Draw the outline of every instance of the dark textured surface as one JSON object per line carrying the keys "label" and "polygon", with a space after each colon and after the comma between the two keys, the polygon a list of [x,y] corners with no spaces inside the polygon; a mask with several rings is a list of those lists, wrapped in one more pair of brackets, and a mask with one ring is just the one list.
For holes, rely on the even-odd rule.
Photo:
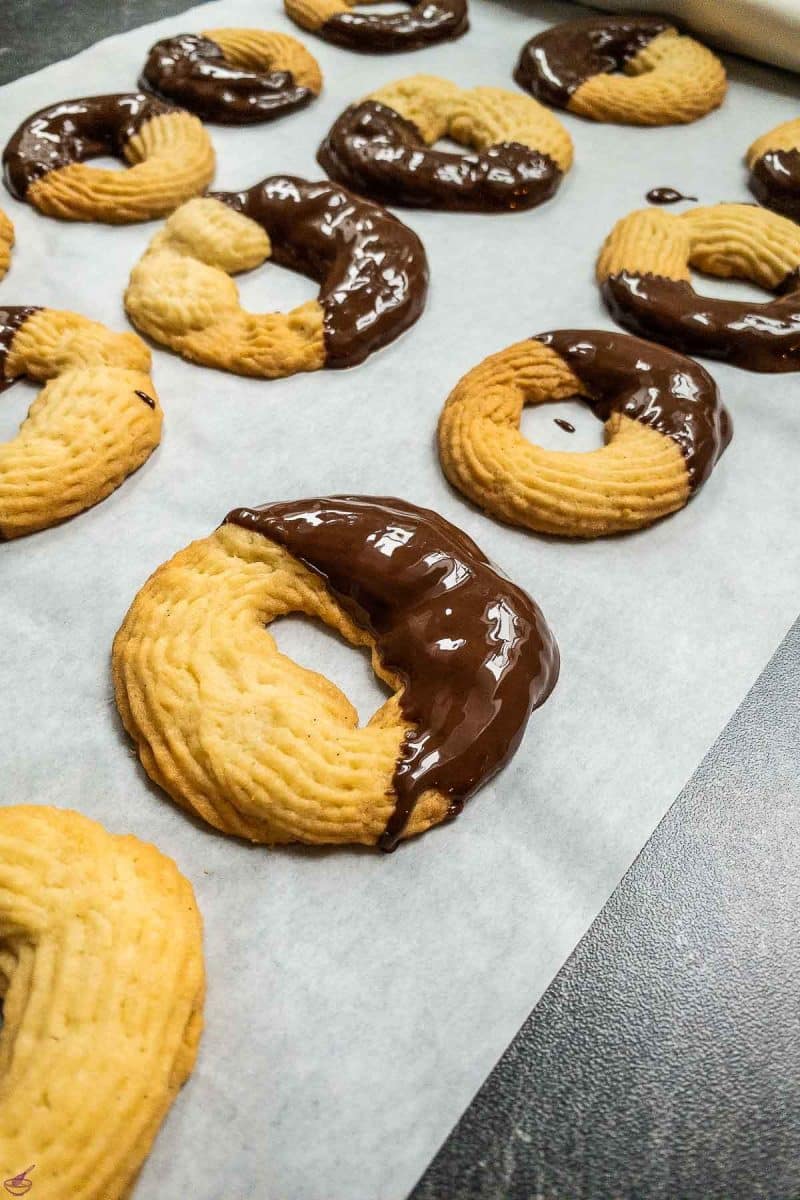
{"label": "dark textured surface", "polygon": [[[420,1200],[800,1200],[800,1106],[795,1098],[800,1071],[800,948],[795,916],[800,906],[800,813],[798,803],[800,628],[798,623],[593,927],[546,994],[412,1195]],[[172,0],[0,0],[0,83],[67,56],[100,38],[191,7]]]}
{"label": "dark textured surface", "polygon": [[524,1026],[413,1193],[413,1200],[791,1200],[800,1198],[800,935],[797,919],[800,902],[798,772],[800,764],[800,706],[797,700],[800,628],[799,620],[591,929]]}

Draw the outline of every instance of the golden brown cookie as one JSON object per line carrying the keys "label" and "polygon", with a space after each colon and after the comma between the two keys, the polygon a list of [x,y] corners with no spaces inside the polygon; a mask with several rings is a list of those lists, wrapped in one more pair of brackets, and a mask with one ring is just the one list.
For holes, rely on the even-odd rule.
{"label": "golden brown cookie", "polygon": [[[387,211],[327,182],[311,183],[292,177],[273,176],[245,191],[192,200],[173,214],[132,271],[125,297],[126,310],[138,329],[194,362],[252,376],[274,378],[322,368],[355,365],[403,332],[421,314],[427,291],[427,261],[419,237]],[[277,262],[310,275],[321,283],[320,297],[287,313],[255,314],[243,310],[232,274],[259,266],[270,256]]]}
{"label": "golden brown cookie", "polygon": [[800,117],[777,126],[754,141],[747,151],[746,159],[750,174],[749,183],[750,189],[760,203],[796,221],[800,221]]}
{"label": "golden brown cookie", "polygon": [[696,121],[721,104],[728,88],[724,67],[716,56],[693,38],[682,36],[664,18],[604,15],[579,18],[559,24],[534,37],[523,47],[514,75],[517,82],[542,101],[598,121],[655,126]]}
{"label": "golden brown cookie", "polygon": [[322,89],[322,76],[318,63],[298,40],[285,34],[245,28],[224,28],[206,31],[203,35],[185,34],[163,39],[151,47],[140,80],[141,87],[167,100],[181,105],[206,120],[232,124],[247,124],[272,120],[307,105]]}
{"label": "golden brown cookie", "polygon": [[[177,802],[220,830],[263,843],[359,843],[391,849],[398,840],[422,832],[459,811],[466,798],[514,753],[532,709],[543,703],[557,680],[559,652],[535,602],[492,567],[471,539],[435,513],[398,500],[370,497],[326,497],[232,512],[217,532],[188,546],[157,571],[138,593],[114,642],[112,661],[117,706],[148,774]],[[268,629],[270,622],[289,613],[303,613],[323,622],[352,645],[371,648],[373,670],[394,692],[364,727],[345,695],[324,676],[300,666],[280,652]]]}
{"label": "golden brown cookie", "polygon": [[202,1027],[204,976],[201,921],[190,885],[170,859],[132,836],[115,836],[80,814],[48,807],[10,806],[0,809],[0,990],[3,1000],[0,1106],[0,1179],[27,1181],[36,1200],[126,1200],[169,1107],[193,1068]]}
{"label": "golden brown cookie", "polygon": [[0,280],[4,277],[8,270],[10,264],[11,250],[14,244],[14,228],[11,221],[1,209],[0,211]]}
{"label": "golden brown cookie", "polygon": [[[751,204],[720,204],[695,208],[677,215],[651,209],[636,211],[618,222],[604,243],[597,264],[597,276],[605,302],[615,319],[627,329],[689,353],[721,359],[763,373],[800,370],[800,229],[791,220]],[[767,303],[718,299],[697,293],[691,283],[690,266],[717,277],[746,279],[777,294]]]}
{"label": "golden brown cookie", "polygon": [[467,0],[408,0],[408,8],[394,13],[364,13],[358,10],[369,5],[370,0],[285,0],[286,13],[299,25],[316,33],[325,40],[352,50],[376,53],[413,50],[461,36],[469,28]]}
{"label": "golden brown cookie", "polygon": [[[478,211],[496,211],[532,208],[553,196],[573,159],[572,139],[555,116],[535,100],[504,89],[489,87],[462,88],[443,78],[418,74],[383,87],[346,109],[332,126],[318,152],[318,161],[333,179],[384,203]],[[466,147],[465,155],[430,148],[446,136]]]}
{"label": "golden brown cookie", "polygon": [[10,539],[50,526],[94,505],[107,496],[148,458],[160,440],[162,419],[160,406],[150,375],[150,350],[132,333],[114,333],[102,325],[76,314],[47,308],[0,308],[0,389],[19,376],[45,383],[15,438],[0,445],[0,539]]}
{"label": "golden brown cookie", "polygon": [[[29,203],[47,215],[72,220],[129,223],[166,215],[187,199],[204,191],[214,176],[215,156],[210,139],[198,117],[141,93],[107,95],[60,102],[31,115],[16,131],[3,150],[4,181],[12,195]],[[127,171],[88,166],[85,160],[104,154],[115,155],[130,167]]]}
{"label": "golden brown cookie", "polygon": [[[461,379],[446,402],[439,424],[438,439],[441,464],[451,483],[492,516],[544,533],[587,538],[639,529],[681,508],[708,476],[730,440],[732,428],[712,377],[698,364],[676,353],[629,336],[606,331],[564,330],[524,340],[486,359]],[[545,449],[527,441],[518,428],[523,407],[580,396],[605,424],[606,445],[597,451],[572,453]]]}

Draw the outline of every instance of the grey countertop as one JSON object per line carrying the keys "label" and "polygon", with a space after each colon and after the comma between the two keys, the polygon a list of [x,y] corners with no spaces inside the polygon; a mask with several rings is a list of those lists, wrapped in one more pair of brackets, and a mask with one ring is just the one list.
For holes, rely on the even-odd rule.
{"label": "grey countertop", "polygon": [[[754,1200],[789,1200],[800,1195],[800,1005],[800,941],[795,916],[800,907],[800,789],[799,620],[584,939],[531,1015],[416,1188],[413,1200],[635,1200]],[[189,8],[183,0],[6,0],[0,13],[0,83],[75,53],[98,39]]]}

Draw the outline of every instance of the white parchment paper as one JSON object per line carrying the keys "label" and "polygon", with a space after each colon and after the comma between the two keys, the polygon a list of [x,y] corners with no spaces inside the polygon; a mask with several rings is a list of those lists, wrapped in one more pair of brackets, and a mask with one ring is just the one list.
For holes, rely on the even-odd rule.
{"label": "white parchment paper", "polygon": [[[615,219],[640,206],[649,187],[669,184],[707,201],[748,199],[741,156],[753,137],[797,112],[793,83],[768,69],[731,61],[731,94],[722,110],[687,128],[631,129],[564,119],[575,139],[576,163],[554,201],[529,213],[493,216],[406,212],[429,252],[433,284],[426,313],[410,333],[357,369],[262,383],[202,369],[155,349],[154,376],[165,410],[164,442],[143,469],[102,505],[56,529],[0,547],[0,787],[3,801],[66,805],[159,844],[193,881],[205,917],[208,972],[207,1028],[196,1072],[169,1116],[136,1191],[137,1200],[402,1200],[796,617],[800,584],[798,453],[800,445],[800,377],[753,374],[709,363],[735,419],[735,439],[707,486],[682,513],[639,535],[587,543],[546,540],[490,521],[447,487],[432,441],[440,406],[459,376],[491,351],[546,328],[610,326],[593,281],[593,259]],[[460,526],[539,601],[561,644],[562,678],[508,769],[469,804],[462,818],[385,857],[375,852],[253,849],[194,824],[144,777],[116,718],[109,677],[110,642],[138,588],[154,568],[193,538],[207,534],[236,505],[346,491],[399,495],[437,509]],[[211,127],[219,158],[217,187],[240,188],[278,171],[319,177],[314,150],[345,104],[386,80],[417,72],[513,88],[510,73],[522,42],[552,19],[574,15],[573,5],[472,2],[472,32],[458,42],[399,57],[361,57],[306,37],[325,71],[325,92],[311,108],[272,125],[243,129]],[[19,235],[11,271],[0,287],[0,303],[64,306],[125,329],[122,289],[158,224],[116,228],[58,223],[2,195]],[[295,32],[275,0],[223,0],[116,38],[1,89],[1,139],[33,109],[64,98],[133,88],[147,48],[158,36],[222,25],[259,25]],[[331,673],[369,712],[379,701],[361,656],[291,619],[276,632],[300,661]],[[576,405],[526,415],[525,431],[562,448],[600,444],[600,424]],[[312,283],[268,264],[241,284],[248,307],[287,307],[316,293]],[[11,436],[33,392],[23,383],[0,397],[0,437]],[[580,428],[572,441],[551,420],[565,410]],[[702,283],[717,294],[747,294],[747,287]]]}

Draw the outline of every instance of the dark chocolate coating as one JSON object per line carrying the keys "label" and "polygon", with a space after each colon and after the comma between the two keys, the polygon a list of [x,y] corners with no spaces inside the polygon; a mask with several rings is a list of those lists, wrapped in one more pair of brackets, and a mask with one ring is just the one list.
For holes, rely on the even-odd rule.
{"label": "dark chocolate coating", "polygon": [[750,190],[760,204],[786,216],[800,223],[800,152],[796,148],[787,150],[770,150],[755,160],[750,170],[749,183]]}
{"label": "dark chocolate coating", "polygon": [[379,102],[368,100],[347,108],[333,125],[318,151],[317,160],[331,177],[375,199],[391,204],[465,211],[500,211],[531,208],[552,197],[561,182],[562,172],[549,156],[517,143],[500,143],[482,152],[452,153],[429,149],[415,124]]}
{"label": "dark chocolate coating", "polygon": [[750,301],[733,301],[707,297],[696,292],[690,283],[648,274],[621,273],[607,278],[601,288],[604,300],[614,319],[631,331],[689,353],[723,360],[754,371],[777,373],[800,370],[800,276],[794,271],[787,276],[774,299],[761,304]]}
{"label": "dark chocolate coating", "polygon": [[321,284],[319,302],[323,308],[326,366],[345,367],[362,362],[371,352],[391,341],[417,320],[425,304],[428,281],[428,265],[423,245],[415,233],[387,211],[327,181],[312,183],[290,176],[273,176],[241,192],[217,192],[210,195],[260,224],[270,237],[273,261],[308,276]]}
{"label": "dark chocolate coating", "polygon": [[565,432],[572,433],[576,432],[575,426],[570,422],[562,418],[553,418],[555,424]]}
{"label": "dark chocolate coating", "polygon": [[421,0],[406,11],[394,13],[365,13],[355,10],[337,13],[322,24],[317,33],[326,40],[348,49],[371,53],[401,52],[420,48],[456,38],[466,33],[469,27],[467,0]]}
{"label": "dark chocolate coating", "polygon": [[122,158],[125,146],[150,119],[175,110],[173,106],[141,93],[104,95],[60,102],[42,109],[28,117],[19,127],[6,145],[3,155],[4,179],[9,192],[18,199],[24,199],[30,185],[50,171],[106,154]]}
{"label": "dark chocolate coating", "polygon": [[646,193],[646,199],[650,204],[659,205],[666,205],[675,203],[686,200],[689,201],[696,201],[698,197],[685,195],[670,187],[657,187],[650,190]]}
{"label": "dark chocolate coating", "polygon": [[672,350],[625,334],[602,330],[561,330],[540,335],[536,338],[557,352],[588,390],[587,402],[598,417],[605,422],[613,412],[621,413],[654,429],[675,441],[684,455],[691,489],[695,491],[706,481],[733,436],[732,421],[720,398],[715,381],[701,365]]}
{"label": "dark chocolate coating", "polygon": [[15,334],[26,320],[33,314],[41,309],[37,306],[15,306],[13,307],[0,307],[0,392],[11,386],[16,377],[8,378],[5,373],[5,365]]}
{"label": "dark chocolate coating", "polygon": [[351,617],[374,636],[380,664],[404,680],[399,706],[410,728],[392,777],[397,804],[379,844],[391,850],[403,832],[419,796],[434,788],[451,799],[450,814],[456,816],[471,793],[503,766],[517,748],[531,712],[549,697],[559,674],[558,648],[535,601],[496,570],[468,536],[435,512],[392,498],[334,496],[232,511],[225,519],[277,542],[322,577]]}
{"label": "dark chocolate coating", "polygon": [[573,93],[590,77],[621,70],[627,62],[661,33],[672,27],[669,22],[657,17],[592,16],[568,21],[558,24],[531,38],[522,49],[514,74],[515,81],[542,102],[565,109]]}
{"label": "dark chocolate coating", "polygon": [[234,66],[226,61],[221,47],[209,38],[193,34],[183,34],[159,41],[151,47],[139,81],[139,86],[165,99],[176,103],[195,113],[204,120],[230,124],[246,124],[268,121],[307,105],[315,96],[309,88],[296,85],[290,71],[254,71]]}

